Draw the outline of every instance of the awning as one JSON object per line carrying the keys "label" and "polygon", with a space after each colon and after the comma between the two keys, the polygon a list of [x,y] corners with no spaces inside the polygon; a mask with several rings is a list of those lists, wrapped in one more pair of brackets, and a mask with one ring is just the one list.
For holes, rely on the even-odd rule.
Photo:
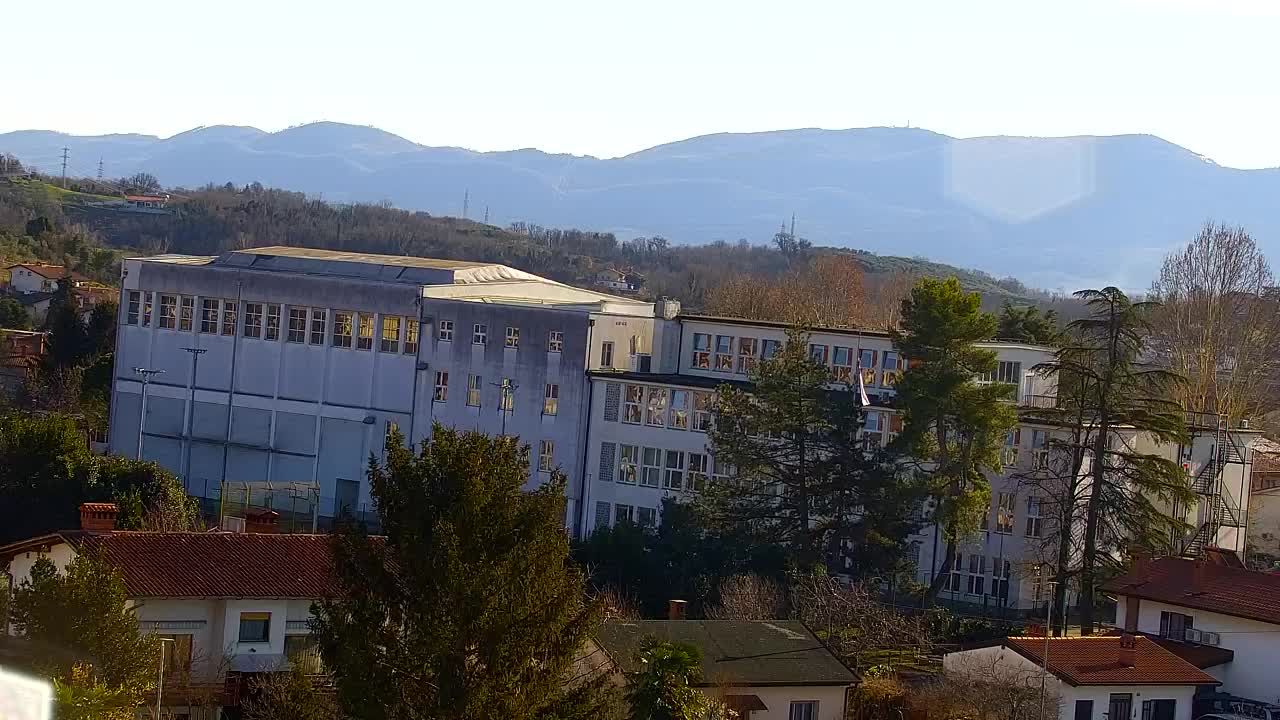
{"label": "awning", "polygon": [[725,695],[724,700],[725,704],[732,710],[742,713],[754,711],[763,711],[769,709],[757,695],[751,695]]}

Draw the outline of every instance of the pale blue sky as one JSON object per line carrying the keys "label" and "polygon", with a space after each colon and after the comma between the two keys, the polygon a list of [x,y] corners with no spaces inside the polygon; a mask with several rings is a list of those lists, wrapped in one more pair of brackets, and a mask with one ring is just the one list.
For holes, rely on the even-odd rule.
{"label": "pale blue sky", "polygon": [[834,128],[910,124],[957,136],[1155,133],[1231,167],[1280,166],[1280,91],[1280,3],[1275,0],[956,0],[737,1],[477,0],[245,1],[139,3],[3,1],[6,73],[0,132],[41,127],[83,134],[133,131],[167,136],[197,125],[227,123],[273,130],[318,119],[375,125],[422,143],[484,150],[535,147],[550,151],[612,156],[703,133],[805,127]]}

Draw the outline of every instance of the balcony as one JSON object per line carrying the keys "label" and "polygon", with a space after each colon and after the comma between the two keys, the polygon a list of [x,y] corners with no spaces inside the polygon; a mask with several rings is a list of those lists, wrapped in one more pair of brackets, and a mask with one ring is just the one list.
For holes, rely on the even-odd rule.
{"label": "balcony", "polygon": [[1056,395],[1048,395],[1024,393],[1020,396],[1019,403],[1019,407],[1034,409],[1052,409],[1057,407],[1058,399]]}

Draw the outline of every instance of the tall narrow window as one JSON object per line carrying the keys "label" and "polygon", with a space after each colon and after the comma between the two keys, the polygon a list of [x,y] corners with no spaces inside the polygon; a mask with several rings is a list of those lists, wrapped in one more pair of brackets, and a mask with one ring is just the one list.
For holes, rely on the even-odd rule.
{"label": "tall narrow window", "polygon": [[688,464],[687,489],[695,491],[701,491],[705,489],[707,479],[709,472],[709,458],[707,454],[690,452],[688,455]]}
{"label": "tall narrow window", "polygon": [[642,422],[642,410],[644,399],[644,387],[639,385],[626,385],[625,389],[623,423],[638,424]]}
{"label": "tall narrow window", "polygon": [[266,307],[266,322],[264,335],[264,339],[271,341],[278,340],[280,331],[281,311],[281,306],[278,304],[268,304]]}
{"label": "tall narrow window", "polygon": [[600,364],[602,367],[609,368],[613,367],[613,355],[614,343],[611,341],[602,342],[601,349],[601,353]]}
{"label": "tall narrow window", "polygon": [[855,351],[851,348],[839,346],[835,346],[833,352],[832,364],[834,378],[839,381],[848,382],[852,380],[852,375],[855,362]]}
{"label": "tall narrow window", "polygon": [[141,292],[137,291],[129,291],[128,296],[126,323],[132,325],[138,325],[140,318]]}
{"label": "tall narrow window", "polygon": [[506,330],[505,347],[515,349],[519,348],[520,334],[519,328],[508,326]]}
{"label": "tall narrow window", "polygon": [[738,356],[736,372],[740,374],[749,374],[754,368],[759,352],[759,342],[757,338],[741,337],[738,340]]}
{"label": "tall narrow window", "polygon": [[435,377],[433,401],[438,402],[447,402],[449,373],[446,371],[437,371]]}
{"label": "tall narrow window", "polygon": [[693,353],[691,367],[695,369],[710,369],[711,365],[711,334],[695,333],[693,337]]}
{"label": "tall narrow window", "polygon": [[182,296],[180,302],[179,331],[188,332],[192,331],[194,310],[194,297]]}
{"label": "tall narrow window", "polygon": [[218,305],[219,301],[217,299],[203,298],[202,302],[201,321],[200,332],[214,334],[218,332]]}
{"label": "tall narrow window", "polygon": [[874,385],[876,377],[876,367],[877,353],[873,350],[862,350],[859,354],[858,367],[863,379],[863,383],[868,386]]}
{"label": "tall narrow window", "polygon": [[1027,514],[1025,536],[1031,538],[1040,538],[1042,534],[1041,499],[1033,496],[1028,496],[1027,501]]}
{"label": "tall narrow window", "polygon": [[715,370],[723,372],[732,372],[734,368],[734,361],[732,353],[733,337],[729,336],[718,335],[715,339]]}
{"label": "tall narrow window", "polygon": [[237,317],[238,305],[236,301],[228,300],[222,300],[222,323],[221,334],[225,336],[235,334],[237,325]]}
{"label": "tall narrow window", "polygon": [[674,490],[679,490],[683,488],[684,470],[684,452],[673,450],[667,450],[665,460],[665,472],[663,482],[663,488]]}
{"label": "tall narrow window", "polygon": [[1015,495],[1012,493],[998,493],[996,524],[995,532],[1001,534],[1009,534],[1013,532],[1015,521]]}
{"label": "tall narrow window", "polygon": [[983,595],[985,587],[986,561],[986,556],[981,554],[971,554],[969,557],[969,572],[967,586],[967,593],[974,595]]}
{"label": "tall narrow window", "polygon": [[558,353],[562,352],[563,346],[563,332],[561,331],[551,330],[553,331],[549,331],[548,344],[547,348],[548,352]]}
{"label": "tall narrow window", "polygon": [[419,333],[420,321],[415,317],[405,317],[405,334],[404,353],[417,356],[419,348]]}
{"label": "tall narrow window", "polygon": [[310,345],[321,345],[325,344],[326,328],[327,310],[322,308],[312,308],[311,315]]}
{"label": "tall narrow window", "polygon": [[662,451],[657,448],[651,448],[647,447],[643,449],[643,461],[641,479],[641,485],[648,487],[659,487],[660,479],[662,468]]}
{"label": "tall narrow window", "polygon": [[638,480],[640,461],[640,447],[633,445],[620,445],[620,456],[617,480],[618,483],[636,485]]}
{"label": "tall narrow window", "polygon": [[543,415],[553,416],[557,415],[558,411],[559,388],[558,384],[551,384],[549,383],[545,385]]}
{"label": "tall narrow window", "polygon": [[554,442],[550,440],[541,440],[539,450],[539,463],[538,467],[540,472],[550,472],[554,470]]}
{"label": "tall narrow window", "polygon": [[685,430],[689,429],[689,391],[685,390],[672,390],[670,397],[670,410],[669,427],[676,429]]}
{"label": "tall narrow window", "polygon": [[468,374],[467,406],[480,407],[481,401],[482,377],[478,375]]}
{"label": "tall narrow window", "polygon": [[333,317],[332,330],[332,339],[331,344],[335,347],[349,348],[352,346],[353,330],[353,320],[352,313],[348,312],[335,312]]}
{"label": "tall narrow window", "polygon": [[487,324],[473,324],[473,338],[472,343],[475,345],[487,345]]}
{"label": "tall narrow window", "polygon": [[151,324],[153,293],[151,292],[143,292],[143,309],[142,326],[150,326]]}
{"label": "tall narrow window", "polygon": [[698,392],[693,395],[694,408],[693,419],[693,430],[700,432],[709,432],[711,426],[712,412],[714,401],[714,396],[710,393]]}
{"label": "tall narrow window", "polygon": [[307,315],[307,308],[291,307],[289,309],[288,329],[286,338],[288,342],[295,343],[302,343],[305,339]]}
{"label": "tall narrow window", "polygon": [[374,315],[365,313],[357,313],[357,349],[364,350],[371,350],[373,346],[374,330]]}
{"label": "tall narrow window", "polygon": [[384,316],[382,319],[382,330],[379,350],[383,352],[395,353],[399,351],[400,344],[401,324],[401,318],[397,316]]}
{"label": "tall narrow window", "polygon": [[883,367],[881,379],[881,385],[885,387],[895,387],[900,380],[903,372],[901,355],[895,351],[884,351],[882,363]]}
{"label": "tall narrow window", "polygon": [[666,388],[650,387],[648,391],[648,398],[646,412],[646,424],[652,426],[659,427],[663,427],[665,424],[668,395]]}
{"label": "tall narrow window", "polygon": [[159,304],[159,327],[165,329],[175,329],[177,322],[177,298],[175,295],[161,294]]}
{"label": "tall narrow window", "polygon": [[245,316],[243,328],[244,337],[260,338],[262,331],[263,308],[261,303],[245,303]]}
{"label": "tall narrow window", "polygon": [[438,341],[443,342],[450,342],[453,340],[454,326],[454,322],[451,320],[441,320],[439,323],[437,333]]}

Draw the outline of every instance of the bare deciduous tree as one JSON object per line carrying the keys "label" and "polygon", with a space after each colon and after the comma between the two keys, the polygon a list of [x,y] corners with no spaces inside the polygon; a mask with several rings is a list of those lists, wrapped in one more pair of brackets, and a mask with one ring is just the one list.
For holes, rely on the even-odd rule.
{"label": "bare deciduous tree", "polygon": [[1264,389],[1277,381],[1280,358],[1275,350],[1280,341],[1280,305],[1273,293],[1275,278],[1256,242],[1244,228],[1208,223],[1184,249],[1167,256],[1158,279],[1152,284],[1151,295],[1161,304],[1154,314],[1152,346],[1174,371],[1188,379],[1180,397],[1187,410],[1223,414],[1233,419],[1254,417],[1273,408],[1275,396]]}
{"label": "bare deciduous tree", "polygon": [[797,578],[791,589],[792,616],[801,620],[816,633],[833,652],[857,669],[882,663],[887,656],[900,659],[908,655],[923,655],[933,648],[932,634],[924,615],[903,614],[880,602],[875,589],[862,586],[846,586],[833,577],[822,574]]}
{"label": "bare deciduous tree", "polygon": [[706,293],[706,311],[712,314],[780,321],[810,326],[848,327],[864,324],[867,299],[862,266],[852,256],[841,254],[824,254],[814,258],[804,266],[789,271],[776,279],[766,277],[742,275],[731,276]]}
{"label": "bare deciduous tree", "polygon": [[719,620],[743,620],[752,621],[780,619],[787,616],[787,592],[772,580],[752,574],[727,578],[721,582],[719,589],[719,604],[707,609],[705,613],[708,619]]}

